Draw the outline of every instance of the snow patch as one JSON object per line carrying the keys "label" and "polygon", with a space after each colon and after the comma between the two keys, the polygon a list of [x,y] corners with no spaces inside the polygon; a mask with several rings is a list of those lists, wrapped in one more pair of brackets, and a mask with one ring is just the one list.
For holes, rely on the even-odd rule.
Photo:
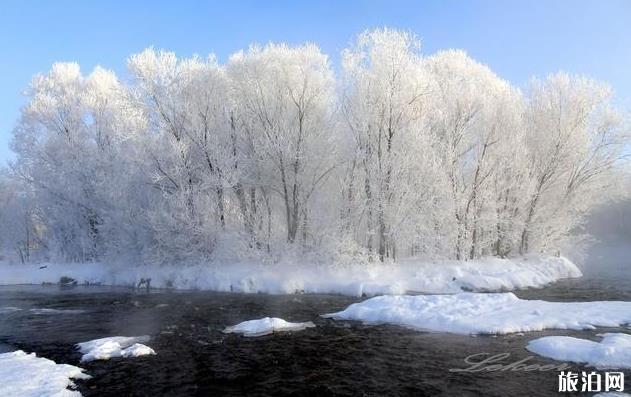
{"label": "snow patch", "polygon": [[71,379],[87,379],[91,377],[84,373],[84,369],[66,364],[57,364],[53,361],[42,357],[37,357],[35,353],[28,354],[21,350],[0,354],[0,395],[4,397],[38,397],[45,396],[60,397],[81,396],[80,392],[68,389],[76,387]]}
{"label": "snow patch", "polygon": [[613,368],[618,369],[627,368],[631,368],[631,335],[623,333],[607,333],[597,335],[603,337],[600,342],[564,336],[552,336],[544,337],[530,341],[527,347],[528,350],[535,353],[555,360],[582,363],[599,368]]}
{"label": "snow patch", "polygon": [[298,331],[316,326],[311,322],[292,323],[279,318],[274,318],[266,317],[261,319],[245,321],[234,326],[228,327],[224,330],[224,333],[239,333],[247,337],[253,337],[267,335],[275,332]]}
{"label": "snow patch", "polygon": [[137,286],[140,280],[151,278],[151,287],[250,293],[292,294],[297,293],[334,293],[354,296],[388,294],[403,294],[407,292],[438,293],[458,293],[464,290],[481,291],[503,291],[544,286],[560,279],[578,277],[582,275],[578,267],[566,258],[530,255],[525,257],[509,259],[489,258],[483,260],[430,262],[417,259],[407,259],[394,264],[379,263],[364,265],[332,266],[291,262],[265,265],[258,263],[204,264],[192,266],[122,266],[94,263],[72,264],[49,264],[43,268],[36,264],[20,265],[0,264],[0,284],[29,284],[56,283],[62,276],[71,277],[81,284],[95,284],[121,286]]}
{"label": "snow patch", "polygon": [[82,354],[84,353],[81,359],[82,363],[95,360],[105,360],[116,357],[136,357],[146,355],[156,355],[155,351],[140,342],[148,342],[151,338],[148,336],[128,337],[118,336],[97,339],[76,344]]}
{"label": "snow patch", "polygon": [[546,329],[592,329],[597,326],[608,327],[617,327],[631,322],[631,302],[604,301],[600,302],[550,302],[538,300],[523,300],[511,293],[460,293],[455,295],[395,296],[379,296],[352,305],[340,312],[324,315],[337,320],[356,320],[371,324],[390,323],[418,329],[464,334],[501,334],[532,331],[540,331]]}

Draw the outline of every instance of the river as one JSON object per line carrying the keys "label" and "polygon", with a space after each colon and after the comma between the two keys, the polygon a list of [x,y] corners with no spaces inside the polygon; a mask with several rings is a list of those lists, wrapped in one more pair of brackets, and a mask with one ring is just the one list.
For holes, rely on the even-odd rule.
{"label": "river", "polygon": [[[138,292],[122,288],[94,287],[61,288],[57,286],[2,286],[0,290],[0,307],[18,307],[23,310],[0,315],[0,352],[20,349],[64,363],[85,367],[93,379],[76,382],[83,396],[217,396],[221,395],[370,396],[557,396],[557,372],[493,372],[473,373],[451,372],[453,368],[466,368],[464,358],[475,353],[511,353],[507,363],[532,356],[529,363],[549,364],[553,361],[533,355],[524,349],[529,340],[546,335],[567,335],[589,338],[606,331],[620,332],[620,328],[579,331],[556,330],[499,336],[468,336],[416,331],[396,326],[372,326],[320,318],[320,314],[337,311],[362,298],[330,295],[293,295],[235,294],[204,292]],[[582,279],[565,280],[545,288],[515,292],[520,298],[558,301],[631,300],[631,284],[627,278],[611,273],[596,273]],[[152,339],[148,344],[157,352],[156,356],[80,363],[80,355],[74,346],[77,342],[113,335],[151,335]],[[318,327],[299,332],[251,338],[221,333],[225,326],[265,316],[276,316],[291,321],[313,321]],[[83,312],[35,314],[31,308],[84,310]],[[575,365],[572,371],[586,370]]]}

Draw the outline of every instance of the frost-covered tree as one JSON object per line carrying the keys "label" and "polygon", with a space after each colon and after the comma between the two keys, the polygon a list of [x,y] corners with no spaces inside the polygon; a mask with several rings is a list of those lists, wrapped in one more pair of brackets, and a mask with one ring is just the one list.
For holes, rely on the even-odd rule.
{"label": "frost-covered tree", "polygon": [[[447,224],[454,229],[452,240],[455,259],[474,258],[482,253],[490,254],[482,240],[494,240],[492,229],[489,224],[494,224],[494,213],[488,205],[496,200],[495,188],[510,189],[509,185],[497,186],[498,183],[510,184],[516,175],[506,174],[508,170],[519,171],[510,165],[516,160],[509,148],[520,148],[521,140],[519,120],[520,102],[519,93],[484,66],[476,62],[460,51],[444,51],[427,59],[427,65],[432,77],[433,106],[429,118],[433,147],[440,159],[447,184],[446,189],[453,220]],[[498,180],[497,173],[505,173]]]}
{"label": "frost-covered tree", "polygon": [[225,153],[221,138],[226,132],[222,102],[226,102],[222,70],[212,57],[205,61],[196,57],[189,59],[178,59],[174,53],[149,49],[130,57],[128,64],[133,76],[142,111],[149,123],[148,131],[143,142],[146,171],[149,181],[157,191],[151,198],[152,207],[147,212],[153,238],[154,261],[183,260],[202,255],[210,255],[216,243],[218,225],[225,227],[224,169],[226,164],[218,159],[218,155]]}
{"label": "frost-covered tree", "polygon": [[600,200],[607,198],[606,187],[614,182],[612,173],[622,157],[622,150],[628,137],[624,133],[622,116],[610,105],[611,90],[608,86],[583,77],[560,73],[549,76],[545,81],[534,79],[529,87],[525,120],[527,132],[528,157],[526,166],[531,184],[524,210],[524,222],[520,244],[520,252],[525,253],[534,249],[547,249],[581,222],[588,209]]}
{"label": "frost-covered tree", "polygon": [[41,229],[38,219],[38,214],[29,185],[20,184],[19,180],[12,178],[7,170],[0,170],[0,224],[2,228],[0,232],[0,259],[17,259],[22,263],[40,259],[43,247],[41,237]]}
{"label": "frost-covered tree", "polygon": [[[51,252],[57,252],[66,258],[76,260],[88,260],[97,259],[104,249],[104,245],[119,241],[121,229],[113,228],[111,234],[104,236],[105,219],[117,216],[115,212],[121,208],[120,196],[126,191],[120,192],[120,180],[131,171],[125,161],[129,156],[120,156],[120,147],[125,146],[131,134],[137,129],[139,115],[129,106],[126,89],[111,72],[98,68],[87,77],[82,76],[77,64],[54,64],[49,74],[35,76],[28,92],[31,102],[23,109],[21,121],[16,128],[14,146],[19,158],[14,171],[22,180],[31,184],[35,200],[48,236]],[[132,200],[136,201],[140,198],[134,195]]]}
{"label": "frost-covered tree", "polygon": [[239,52],[231,57],[228,67],[236,108],[232,120],[244,141],[253,171],[251,175],[255,186],[280,197],[287,242],[292,243],[298,239],[300,230],[303,243],[311,232],[312,218],[317,215],[311,213],[312,201],[335,165],[333,138],[334,82],[328,59],[315,45],[306,45],[294,48],[283,45],[271,44],[265,47],[252,47],[246,52]]}
{"label": "frost-covered tree", "polygon": [[0,176],[0,244],[4,255],[20,260],[116,261],[165,263],[220,262],[248,257],[277,260],[292,253],[311,254],[320,261],[356,262],[387,261],[407,256],[468,260],[486,256],[506,256],[555,251],[571,238],[593,206],[611,197],[629,139],[626,120],[613,106],[609,87],[586,78],[559,73],[542,80],[534,79],[523,93],[459,50],[447,50],[424,58],[414,34],[385,28],[362,32],[342,54],[340,76],[337,81],[328,58],[316,45],[271,44],[237,52],[223,65],[214,56],[179,58],[171,52],[148,49],[128,58],[129,82],[121,82],[113,72],[98,67],[85,76],[76,63],[55,63],[48,73],[35,76],[27,92],[27,101],[14,132],[15,164]]}
{"label": "frost-covered tree", "polygon": [[353,207],[362,206],[357,213],[362,221],[351,223],[356,227],[365,227],[367,249],[376,251],[381,259],[396,257],[396,239],[403,223],[410,218],[413,203],[424,198],[425,192],[422,187],[424,169],[423,165],[427,152],[421,130],[429,92],[427,75],[419,52],[421,44],[413,34],[389,29],[381,29],[362,33],[352,47],[344,51],[342,64],[344,73],[342,107],[346,125],[352,137],[353,148],[347,178],[346,199],[347,215],[351,215]]}

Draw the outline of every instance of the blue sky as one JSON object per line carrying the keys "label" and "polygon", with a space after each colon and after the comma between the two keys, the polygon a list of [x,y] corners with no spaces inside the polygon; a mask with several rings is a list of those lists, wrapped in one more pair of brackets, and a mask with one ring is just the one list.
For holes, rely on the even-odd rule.
{"label": "blue sky", "polygon": [[54,61],[78,61],[85,73],[98,64],[111,69],[126,79],[125,61],[129,55],[150,46],[172,50],[182,56],[215,52],[222,61],[231,53],[254,43],[265,43],[272,41],[292,43],[315,42],[336,61],[339,53],[358,32],[374,27],[387,26],[412,30],[421,37],[425,54],[448,48],[462,48],[479,61],[487,64],[499,75],[521,87],[532,75],[542,76],[558,70],[584,74],[611,82],[619,103],[631,109],[631,1],[621,0],[585,1],[578,0],[497,1],[349,1],[142,1],[126,2],[122,1],[20,0],[2,0],[0,7],[0,166],[15,157],[8,148],[11,134],[23,102],[22,93],[35,73],[47,71]]}

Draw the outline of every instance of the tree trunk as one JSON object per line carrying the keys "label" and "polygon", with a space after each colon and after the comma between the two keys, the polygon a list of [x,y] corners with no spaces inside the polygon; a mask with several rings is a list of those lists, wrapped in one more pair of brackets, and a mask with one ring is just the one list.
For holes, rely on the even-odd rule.
{"label": "tree trunk", "polygon": [[285,213],[287,233],[287,242],[291,243],[294,241],[295,235],[292,228],[293,226],[292,214],[293,212],[290,203],[289,194],[287,185],[286,174],[283,160],[281,157],[280,162],[281,180],[283,191],[283,196],[285,207]]}
{"label": "tree trunk", "polygon": [[255,240],[254,231],[254,226],[252,222],[252,218],[248,212],[247,203],[244,190],[240,182],[234,185],[233,190],[236,196],[246,232],[247,232],[251,240],[253,241]]}
{"label": "tree trunk", "polygon": [[223,187],[219,186],[216,189],[217,200],[218,204],[219,217],[222,230],[223,229],[225,229],[225,220],[224,199],[224,194]]}
{"label": "tree trunk", "polygon": [[525,219],[524,228],[521,237],[520,250],[520,254],[523,255],[527,253],[529,249],[529,230],[531,226],[531,223],[534,217],[538,200],[540,196],[539,189],[531,201],[531,203],[526,220]]}
{"label": "tree trunk", "polygon": [[368,236],[367,241],[367,248],[372,254],[373,250],[373,243],[374,233],[372,219],[373,215],[372,208],[372,192],[369,179],[366,175],[364,186],[367,199],[367,232]]}
{"label": "tree trunk", "polygon": [[387,228],[385,222],[383,211],[383,208],[380,207],[378,215],[379,233],[379,251],[378,251],[380,259],[382,263],[387,256],[387,234],[386,236]]}

